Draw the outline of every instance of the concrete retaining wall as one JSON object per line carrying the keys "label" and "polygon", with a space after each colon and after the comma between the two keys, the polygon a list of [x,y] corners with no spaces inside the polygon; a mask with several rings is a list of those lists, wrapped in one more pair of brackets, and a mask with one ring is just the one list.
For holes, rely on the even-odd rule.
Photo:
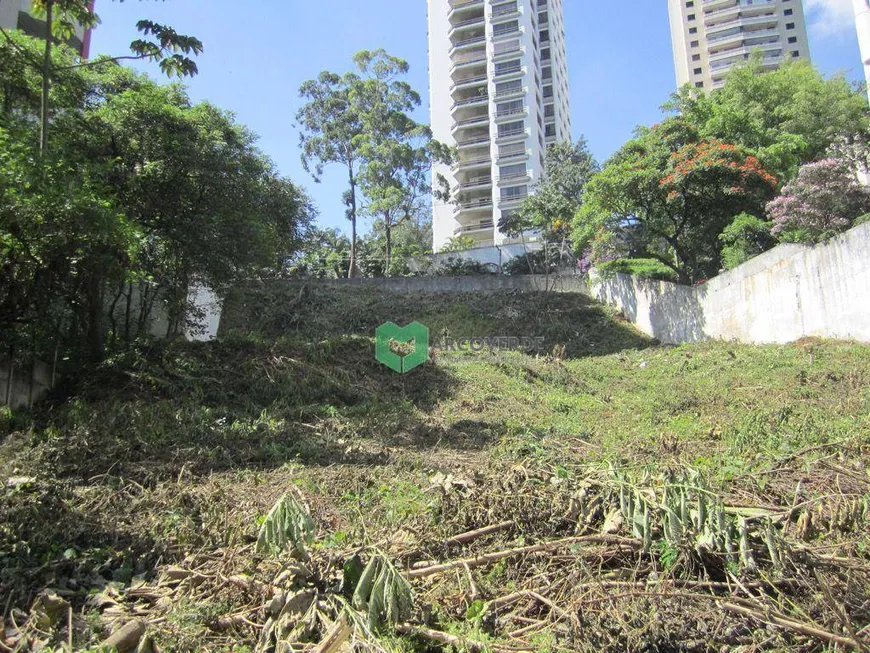
{"label": "concrete retaining wall", "polygon": [[562,275],[557,276],[533,275],[507,276],[494,274],[489,275],[430,277],[406,277],[316,280],[284,282],[298,287],[305,283],[309,283],[319,288],[375,287],[385,292],[406,293],[471,292],[524,291],[543,291],[548,288],[556,292],[590,294],[585,277]]}
{"label": "concrete retaining wall", "polygon": [[603,281],[593,276],[592,296],[620,310],[641,330],[665,343],[695,342],[708,339],[736,340],[751,343],[785,343],[809,336],[870,342],[870,223],[855,228],[824,244],[813,246],[781,245],[700,286],[688,287],[665,282],[652,282],[621,275]]}
{"label": "concrete retaining wall", "polygon": [[[13,408],[28,406],[31,400],[36,401],[51,389],[51,366],[37,360],[35,367],[29,363],[25,364],[15,361],[12,377],[11,390],[8,395],[9,399],[8,405]],[[6,405],[9,374],[9,369],[12,364],[10,360],[6,359],[0,362],[0,406]],[[31,388],[31,376],[33,372],[33,387]]]}

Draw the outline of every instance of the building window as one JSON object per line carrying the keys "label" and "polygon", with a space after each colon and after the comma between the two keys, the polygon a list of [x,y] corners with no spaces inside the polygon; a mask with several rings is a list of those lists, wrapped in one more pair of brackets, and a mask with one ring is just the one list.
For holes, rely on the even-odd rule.
{"label": "building window", "polygon": [[699,41],[695,40],[690,42],[690,46],[693,47],[698,47],[699,43]]}
{"label": "building window", "polygon": [[786,25],[786,29],[790,30],[795,28],[795,24],[793,23],[787,23]]}
{"label": "building window", "polygon": [[800,52],[798,51],[793,51],[792,50],[791,55],[793,58],[797,58],[800,56]]}
{"label": "building window", "polygon": [[786,16],[790,16],[793,14],[793,10],[791,9],[787,9],[784,11],[784,15]]}
{"label": "building window", "polygon": [[522,80],[512,80],[514,81],[504,82],[496,84],[496,97],[514,94],[522,91]]}
{"label": "building window", "polygon": [[525,132],[525,121],[515,121],[517,122],[506,123],[498,126],[498,137],[507,137],[519,135]]}
{"label": "building window", "polygon": [[496,113],[497,117],[501,117],[519,114],[524,112],[525,104],[523,99],[517,100],[497,105]]}
{"label": "building window", "polygon": [[793,44],[797,42],[797,37],[793,37],[793,36],[788,38],[788,42],[789,44]]}
{"label": "building window", "polygon": [[504,201],[510,201],[525,198],[528,194],[528,187],[526,184],[521,186],[517,186],[505,188],[501,190],[501,199]]}
{"label": "building window", "polygon": [[514,73],[522,70],[521,60],[518,59],[505,62],[495,63],[495,74],[497,75]]}
{"label": "building window", "polygon": [[524,142],[505,145],[500,145],[498,151],[498,156],[502,158],[512,157],[526,154],[526,146]]}
{"label": "building window", "polygon": [[499,176],[500,180],[513,179],[521,178],[526,176],[528,171],[525,163],[499,167]]}
{"label": "building window", "polygon": [[519,25],[518,21],[511,21],[493,26],[493,36],[496,37],[514,33],[519,31]]}
{"label": "building window", "polygon": [[702,74],[703,70],[702,68],[695,68],[693,72],[694,72],[695,75],[699,75]]}

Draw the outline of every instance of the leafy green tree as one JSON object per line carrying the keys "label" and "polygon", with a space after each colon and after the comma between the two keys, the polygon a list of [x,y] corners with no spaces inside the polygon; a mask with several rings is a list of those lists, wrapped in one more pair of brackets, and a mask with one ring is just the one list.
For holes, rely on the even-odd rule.
{"label": "leafy green tree", "polygon": [[[529,273],[550,273],[552,257],[549,251],[555,247],[561,260],[569,251],[568,242],[573,216],[582,208],[584,188],[597,171],[598,166],[585,141],[582,137],[576,144],[560,143],[549,148],[546,156],[545,177],[537,186],[534,193],[525,200],[518,211],[503,215],[499,222],[499,229],[508,236],[520,237],[529,232],[538,233],[542,238],[544,251],[541,257],[526,256],[522,259],[529,264]],[[536,261],[541,263],[540,269],[534,265]]]}
{"label": "leafy green tree", "polygon": [[287,274],[292,277],[327,279],[347,278],[348,274],[350,258],[351,241],[337,229],[322,229],[315,227],[310,229],[299,250],[287,263]]}
{"label": "leafy green tree", "polygon": [[776,238],[771,235],[773,223],[746,213],[741,213],[723,231],[718,238],[722,243],[722,262],[725,269],[730,270],[773,247],[776,243]]}
{"label": "leafy green tree", "polygon": [[369,276],[406,276],[421,268],[419,265],[412,269],[411,259],[417,259],[420,264],[431,254],[432,233],[430,213],[422,210],[409,219],[403,220],[390,229],[390,243],[391,255],[387,259],[387,230],[382,220],[374,220],[371,232],[365,238],[366,249],[364,266]]}
{"label": "leafy green tree", "polygon": [[868,131],[867,99],[863,92],[853,88],[841,74],[826,80],[809,62],[791,62],[774,71],[763,72],[757,55],[746,64],[729,72],[724,86],[706,95],[688,86],[678,92],[666,106],[680,115],[697,129],[699,137],[715,139],[741,146],[759,159],[764,167],[781,180],[788,180],[794,177],[800,164],[823,158],[827,149],[837,140]]}
{"label": "leafy green tree", "polygon": [[[278,175],[270,161],[256,148],[255,137],[224,112],[208,104],[192,105],[181,86],[161,86],[116,64],[64,70],[56,75],[51,97],[62,109],[52,119],[52,148],[40,154],[38,142],[41,80],[28,64],[24,52],[38,52],[41,42],[13,33],[0,48],[0,72],[0,156],[5,164],[0,192],[0,247],[3,252],[0,333],[3,342],[39,341],[38,325],[47,324],[68,343],[84,343],[91,359],[102,357],[106,332],[123,340],[135,337],[158,294],[168,304],[172,318],[169,331],[180,332],[190,284],[204,281],[217,289],[237,279],[273,273],[296,247],[313,213],[306,195],[294,184]],[[56,69],[73,56],[66,47],[57,47],[52,54]],[[122,328],[115,324],[115,309],[126,304]],[[134,306],[139,317],[130,321]]]}
{"label": "leafy green tree", "polygon": [[476,243],[473,237],[459,235],[451,237],[447,243],[441,248],[440,253],[449,253],[462,252],[474,248]]}
{"label": "leafy green tree", "polygon": [[[77,25],[87,29],[97,26],[100,17],[93,11],[93,3],[88,0],[33,0],[32,11],[45,21],[46,31],[41,59],[31,55],[25,48],[19,50],[41,75],[40,138],[40,152],[46,152],[48,145],[51,106],[50,101],[52,79],[59,72],[124,60],[137,60],[144,59],[157,62],[162,71],[169,76],[193,76],[199,71],[191,56],[201,54],[204,45],[195,37],[178,34],[173,28],[147,20],[140,20],[136,27],[143,37],[133,41],[130,46],[132,54],[115,57],[102,57],[90,62],[65,63],[61,68],[54,65],[52,52],[56,43],[72,37]],[[0,31],[9,44],[16,45],[15,40],[1,27]]]}
{"label": "leafy green tree", "polygon": [[680,282],[689,283],[715,275],[720,269],[722,244],[718,237],[737,215],[744,212],[762,216],[764,204],[776,193],[777,180],[765,170],[757,159],[736,146],[716,140],[699,138],[693,126],[682,119],[672,118],[657,126],[644,130],[615,154],[589,184],[583,205],[574,222],[575,244],[580,252],[593,244],[598,261],[622,258],[655,260],[672,270]]}
{"label": "leafy green tree", "polygon": [[[420,104],[420,98],[400,77],[408,72],[408,63],[381,50],[371,51],[364,50],[354,56],[355,71],[340,75],[324,70],[317,79],[305,82],[300,89],[300,97],[307,100],[295,116],[301,129],[300,138],[303,165],[319,183],[325,166],[337,163],[346,169],[349,186],[344,198],[351,227],[350,277],[357,275],[358,220],[361,210],[360,186],[365,182],[374,195],[374,212],[380,214],[386,211],[391,217],[403,213],[408,197],[398,197],[394,187],[413,183],[417,189],[422,183],[418,170],[420,150],[411,143],[415,136],[426,136],[424,132],[409,119],[407,114]],[[374,161],[365,181],[362,170],[378,156],[385,156],[385,162]]]}

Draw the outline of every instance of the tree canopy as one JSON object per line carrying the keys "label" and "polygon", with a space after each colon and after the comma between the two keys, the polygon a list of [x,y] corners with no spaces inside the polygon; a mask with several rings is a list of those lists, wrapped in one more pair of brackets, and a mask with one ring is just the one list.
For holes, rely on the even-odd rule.
{"label": "tree canopy", "polygon": [[319,182],[326,165],[340,164],[347,174],[348,186],[344,199],[351,224],[351,241],[349,275],[357,275],[358,220],[362,213],[379,218],[384,225],[387,239],[386,258],[390,256],[391,228],[417,211],[431,190],[428,180],[433,157],[447,157],[446,149],[432,143],[429,129],[415,122],[408,114],[420,105],[420,97],[402,77],[408,73],[408,63],[381,50],[372,51],[364,50],[354,56],[355,71],[340,75],[327,71],[301,85],[300,96],[306,101],[295,117],[301,129],[300,138],[303,166]]}
{"label": "tree canopy", "polygon": [[827,79],[807,61],[790,62],[775,70],[763,72],[761,62],[756,56],[746,64],[733,69],[727,76],[725,85],[707,94],[685,86],[665,107],[676,112],[697,129],[699,138],[712,138],[743,147],[757,157],[766,169],[783,181],[793,178],[801,164],[823,158],[828,148],[842,137],[868,132],[867,97],[852,87],[841,74]]}
{"label": "tree canopy", "polygon": [[584,204],[575,221],[574,237],[581,250],[592,245],[601,260],[628,258],[656,261],[670,270],[680,282],[690,283],[716,274],[720,269],[722,244],[718,237],[737,215],[743,212],[762,214],[765,203],[775,195],[778,180],[763,168],[758,159],[741,148],[715,139],[700,138],[694,126],[681,118],[671,118],[654,127],[644,130],[615,154],[589,184]]}
{"label": "tree canopy", "polygon": [[[573,220],[574,247],[602,269],[613,269],[689,283],[705,279],[740,263],[776,244],[776,239],[790,233],[783,225],[789,222],[782,212],[791,212],[799,203],[783,198],[770,206],[777,224],[768,222],[765,208],[783,186],[794,180],[802,166],[831,156],[832,151],[847,153],[839,159],[840,185],[829,189],[833,194],[852,189],[854,173],[867,163],[868,117],[866,97],[839,76],[826,79],[807,62],[789,63],[774,71],[764,72],[758,59],[754,58],[729,73],[723,87],[708,93],[687,86],[674,95],[664,109],[676,114],[649,128],[644,127],[607,162],[586,187],[583,204]],[[827,210],[840,211],[844,202],[827,202]]]}
{"label": "tree canopy", "polygon": [[256,148],[256,137],[225,112],[208,103],[192,104],[181,85],[164,86],[111,62],[95,67],[66,67],[75,55],[63,46],[52,50],[52,103],[59,109],[52,118],[52,148],[40,153],[38,112],[41,80],[27,60],[43,47],[38,40],[11,33],[0,47],[0,157],[0,220],[2,340],[37,347],[47,345],[35,334],[38,325],[49,325],[51,344],[86,342],[90,357],[102,357],[106,339],[130,339],[141,331],[155,302],[164,302],[169,310],[168,332],[181,331],[191,283],[206,283],[218,290],[234,280],[278,271],[302,237],[314,212],[303,190],[276,172],[273,164]]}

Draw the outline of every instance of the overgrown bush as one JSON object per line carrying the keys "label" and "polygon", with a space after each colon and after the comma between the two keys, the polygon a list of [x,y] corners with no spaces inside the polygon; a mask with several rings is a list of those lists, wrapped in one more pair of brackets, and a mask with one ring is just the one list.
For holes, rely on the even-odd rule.
{"label": "overgrown bush", "polygon": [[723,232],[718,239],[723,243],[722,256],[723,269],[730,270],[771,248],[776,244],[776,240],[771,234],[773,222],[765,221],[747,213],[741,213],[734,220]]}
{"label": "overgrown bush", "polygon": [[503,267],[504,273],[511,275],[538,274],[554,274],[559,268],[573,264],[570,255],[566,256],[557,246],[553,246],[548,251],[542,250],[527,253],[509,260]]}
{"label": "overgrown bush", "polygon": [[435,276],[459,276],[480,275],[495,274],[497,271],[496,266],[458,257],[451,256],[437,267],[435,271]]}
{"label": "overgrown bush", "polygon": [[627,274],[643,279],[658,280],[675,282],[678,280],[676,272],[659,261],[654,259],[635,259],[622,258],[602,263],[597,266],[598,271],[604,278],[619,273]]}

